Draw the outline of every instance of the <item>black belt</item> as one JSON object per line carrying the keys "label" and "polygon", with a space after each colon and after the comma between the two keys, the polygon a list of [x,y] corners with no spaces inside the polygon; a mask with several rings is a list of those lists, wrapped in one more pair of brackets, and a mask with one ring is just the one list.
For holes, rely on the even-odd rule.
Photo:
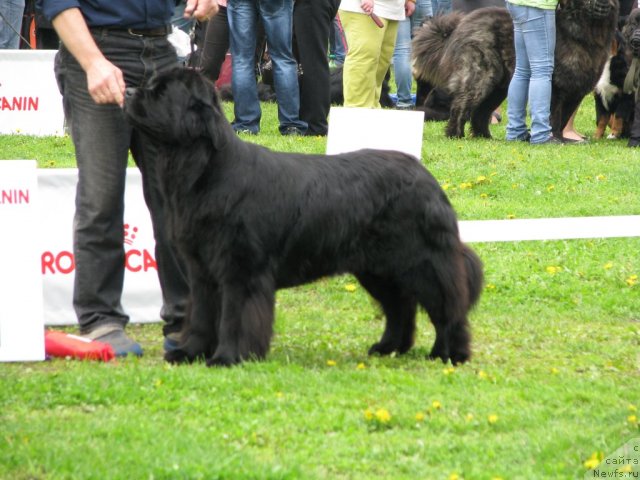
{"label": "black belt", "polygon": [[166,25],[160,27],[144,29],[145,28],[136,28],[114,27],[92,27],[90,30],[93,32],[126,32],[133,36],[150,37],[160,37],[169,35],[172,31],[172,25]]}

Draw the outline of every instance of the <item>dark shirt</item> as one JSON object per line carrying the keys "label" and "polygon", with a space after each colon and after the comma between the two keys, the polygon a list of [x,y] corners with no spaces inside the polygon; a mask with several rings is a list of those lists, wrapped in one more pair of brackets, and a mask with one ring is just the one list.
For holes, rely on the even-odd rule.
{"label": "dark shirt", "polygon": [[176,5],[176,0],[37,0],[37,5],[44,14],[47,19],[51,20],[63,11],[72,8],[80,9],[89,27],[110,27],[147,29],[169,25]]}

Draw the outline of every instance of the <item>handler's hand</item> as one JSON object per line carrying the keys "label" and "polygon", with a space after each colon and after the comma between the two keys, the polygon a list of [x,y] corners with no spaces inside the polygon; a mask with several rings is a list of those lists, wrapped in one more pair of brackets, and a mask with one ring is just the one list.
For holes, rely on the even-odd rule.
{"label": "handler's hand", "polygon": [[196,20],[202,21],[207,20],[214,16],[218,11],[218,5],[217,0],[188,0],[184,12],[184,18],[190,18],[195,17]]}
{"label": "handler's hand", "polygon": [[405,15],[408,17],[412,16],[415,11],[416,5],[415,3],[409,0],[405,1]]}
{"label": "handler's hand", "polygon": [[122,107],[124,99],[125,84],[123,74],[121,70],[104,58],[93,63],[87,71],[87,77],[88,91],[95,102],[99,104],[117,104]]}
{"label": "handler's hand", "polygon": [[373,12],[374,8],[374,4],[373,0],[361,0],[361,8],[367,15],[371,15]]}

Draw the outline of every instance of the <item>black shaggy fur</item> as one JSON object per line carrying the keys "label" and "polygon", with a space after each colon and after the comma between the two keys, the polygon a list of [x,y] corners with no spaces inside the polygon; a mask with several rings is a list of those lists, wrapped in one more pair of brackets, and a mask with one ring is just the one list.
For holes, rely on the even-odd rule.
{"label": "black shaggy fur", "polygon": [[[471,121],[471,135],[490,138],[489,126],[491,114],[506,97],[510,80],[515,66],[512,19],[505,8],[490,7],[476,10],[466,15],[456,12],[440,17],[436,17],[419,29],[413,41],[412,52],[415,77],[441,88],[453,98],[446,133],[450,137],[463,137],[466,122]],[[554,136],[561,138],[563,128],[584,97],[592,91],[601,75],[617,25],[619,0],[561,0],[556,15],[556,45],[551,107],[551,123]]]}
{"label": "black shaggy fur", "polygon": [[249,358],[265,358],[271,342],[276,289],[294,286],[333,274],[351,272],[382,307],[387,321],[381,340],[370,348],[370,354],[404,353],[413,346],[417,305],[427,310],[437,332],[430,356],[457,364],[470,358],[470,337],[467,314],[480,295],[483,275],[481,261],[460,239],[455,212],[437,182],[415,158],[395,151],[364,150],[332,156],[275,152],[238,139],[224,116],[212,84],[194,71],[177,70],[157,77],[147,88],[127,91],[124,110],[131,123],[155,142],[160,150],[154,166],[165,198],[170,234],[187,263],[192,296],[189,322],[179,349],[166,354],[167,361],[178,363],[206,357],[208,365],[232,365]]}

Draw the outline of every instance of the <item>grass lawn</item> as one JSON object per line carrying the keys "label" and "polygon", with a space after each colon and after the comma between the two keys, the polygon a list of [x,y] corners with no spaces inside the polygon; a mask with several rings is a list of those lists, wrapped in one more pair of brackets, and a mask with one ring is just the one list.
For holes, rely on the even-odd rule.
{"label": "grass lawn", "polygon": [[[469,363],[457,368],[425,360],[435,334],[424,313],[420,314],[416,346],[408,355],[390,358],[368,357],[365,352],[382,334],[383,322],[379,309],[350,276],[336,277],[277,293],[276,333],[268,360],[229,369],[207,369],[203,364],[175,367],[163,363],[161,324],[131,325],[128,331],[145,347],[145,356],[104,364],[61,360],[24,364],[0,364],[0,479],[450,479],[581,479],[595,462],[640,435],[640,238],[473,244],[486,266],[486,288],[471,318],[474,355]],[[504,124],[491,127],[495,140],[446,140],[443,122],[424,125],[423,162],[444,187],[462,220],[615,215],[640,215],[640,151],[626,148],[626,141],[602,140],[583,145],[543,146],[504,142]],[[70,139],[0,136],[1,158],[36,158],[42,168],[74,166]],[[278,136],[275,106],[265,105],[261,135],[246,139],[283,151],[324,152],[326,139]],[[593,99],[585,99],[575,124],[584,134],[594,131]]]}

